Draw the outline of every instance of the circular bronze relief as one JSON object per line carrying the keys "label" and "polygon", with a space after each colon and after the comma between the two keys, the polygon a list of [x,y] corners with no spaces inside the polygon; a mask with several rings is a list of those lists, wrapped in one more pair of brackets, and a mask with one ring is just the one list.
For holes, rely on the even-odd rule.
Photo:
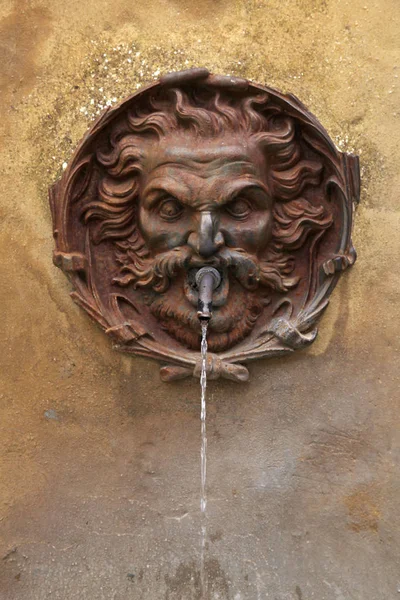
{"label": "circular bronze relief", "polygon": [[351,240],[353,209],[359,197],[359,157],[339,152],[321,125],[296,97],[238,78],[211,75],[205,68],[169,74],[102,114],[79,145],[60,181],[49,190],[56,244],[54,262],[67,274],[73,285],[72,298],[116,340],[119,350],[151,357],[169,363],[160,370],[164,381],[199,374],[200,325],[197,315],[196,271],[205,266],[216,268],[222,277],[213,297],[213,315],[209,325],[209,376],[246,380],[249,372],[241,363],[261,357],[281,355],[310,344],[317,335],[316,325],[342,270],[354,263],[356,255]]}

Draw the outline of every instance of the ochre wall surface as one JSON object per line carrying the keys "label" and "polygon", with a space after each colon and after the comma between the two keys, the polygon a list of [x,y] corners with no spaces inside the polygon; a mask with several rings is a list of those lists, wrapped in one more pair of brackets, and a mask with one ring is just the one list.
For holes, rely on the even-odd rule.
{"label": "ochre wall surface", "polygon": [[360,153],[362,168],[362,198],[356,217],[354,240],[360,259],[341,279],[321,324],[319,339],[311,348],[288,358],[253,363],[249,384],[218,381],[209,384],[208,435],[208,543],[206,562],[212,600],[393,600],[400,596],[399,337],[400,7],[397,0],[69,0],[3,0],[0,6],[2,171],[1,196],[1,365],[0,598],[6,600],[189,600],[200,599],[199,422],[199,385],[195,379],[167,385],[159,381],[157,364],[144,359],[133,359],[114,352],[108,339],[69,298],[69,282],[52,264],[53,239],[47,192],[89,124],[100,111],[162,73],[197,65],[217,73],[241,75],[295,94],[316,114],[340,148]]}

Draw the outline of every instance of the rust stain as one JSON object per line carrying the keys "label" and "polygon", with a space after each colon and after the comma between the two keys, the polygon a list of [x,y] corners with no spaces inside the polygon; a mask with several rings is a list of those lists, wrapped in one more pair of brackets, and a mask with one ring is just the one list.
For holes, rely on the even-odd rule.
{"label": "rust stain", "polygon": [[376,501],[368,490],[360,489],[345,498],[344,504],[347,508],[349,521],[348,522],[348,528],[357,533],[364,531],[368,531],[377,532],[381,513]]}
{"label": "rust stain", "polygon": [[345,473],[352,470],[355,461],[365,454],[368,448],[368,444],[359,431],[352,429],[340,429],[331,425],[327,425],[314,432],[311,439],[308,450],[306,455],[300,458],[300,462],[303,463],[303,471],[300,473],[304,475],[308,473],[314,472],[319,474],[328,475],[332,473]]}

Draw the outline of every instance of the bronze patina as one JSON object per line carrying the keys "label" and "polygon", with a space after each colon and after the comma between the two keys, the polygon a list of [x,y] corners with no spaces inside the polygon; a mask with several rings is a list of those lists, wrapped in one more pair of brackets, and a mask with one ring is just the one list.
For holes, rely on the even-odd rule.
{"label": "bronze patina", "polygon": [[203,266],[217,269],[222,279],[212,297],[213,311],[209,326],[208,377],[246,381],[249,373],[243,363],[257,358],[282,355],[311,344],[317,334],[316,323],[328,304],[329,298],[341,272],[354,263],[356,256],[351,240],[354,205],[359,201],[359,157],[339,152],[322,126],[296,97],[238,78],[213,75],[201,68],[166,75],[113,108],[107,109],[84,137],[62,177],[49,191],[56,246],[53,262],[67,274],[73,286],[72,298],[113,338],[120,350],[164,361],[160,376],[166,381],[199,374],[201,329],[197,313],[196,271]]}

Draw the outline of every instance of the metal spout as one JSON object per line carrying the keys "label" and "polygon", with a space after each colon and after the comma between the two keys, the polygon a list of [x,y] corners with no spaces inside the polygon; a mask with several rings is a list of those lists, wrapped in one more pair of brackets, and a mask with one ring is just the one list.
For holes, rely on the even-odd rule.
{"label": "metal spout", "polygon": [[213,291],[221,284],[221,275],[214,267],[202,267],[196,274],[195,279],[198,290],[198,302],[197,313],[200,320],[210,320],[212,313],[212,301]]}

